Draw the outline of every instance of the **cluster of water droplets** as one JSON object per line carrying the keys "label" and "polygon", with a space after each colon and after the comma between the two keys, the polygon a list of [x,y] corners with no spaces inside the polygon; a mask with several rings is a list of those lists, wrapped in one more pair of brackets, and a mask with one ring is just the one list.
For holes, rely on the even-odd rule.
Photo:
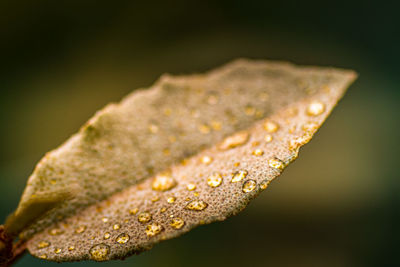
{"label": "cluster of water droplets", "polygon": [[[139,212],[139,208],[136,207],[129,210],[129,214],[136,217],[137,221],[144,226],[144,232],[149,239],[158,235],[168,227],[178,230],[182,229],[186,223],[184,219],[173,215],[169,216],[170,219],[165,226],[156,222],[152,222],[153,216],[150,212],[146,211]],[[174,177],[171,171],[166,171],[157,175],[152,179],[151,186],[152,191],[164,193],[169,191],[178,186],[184,186],[187,191],[193,191],[194,196],[198,197],[199,193],[194,191],[200,186],[194,182],[179,183]],[[238,184],[242,193],[247,194],[253,192],[258,186],[262,190],[266,189],[270,181],[266,180],[259,183],[252,179],[247,179],[249,171],[245,169],[240,169],[230,174],[228,182],[234,185]],[[226,151],[245,145],[250,139],[250,133],[246,131],[241,131],[226,138],[216,146],[221,151]],[[105,241],[92,246],[89,251],[90,258],[97,261],[107,260],[110,253],[110,247],[107,243],[113,235],[108,231],[102,234],[102,239]],[[318,125],[313,123],[308,123],[303,125],[303,130],[308,134],[291,139],[288,146],[289,150],[296,151],[302,145],[308,142]],[[264,120],[263,127],[265,134],[262,139],[253,142],[251,146],[256,147],[261,143],[271,143],[274,139],[274,133],[280,130],[280,125],[276,122],[272,120]],[[214,171],[204,177],[204,183],[210,188],[217,190],[224,182],[224,175],[218,171]],[[209,205],[206,201],[199,198],[192,199],[187,198],[186,203],[182,208],[195,212],[201,212],[206,209]],[[317,101],[313,101],[307,106],[305,112],[307,116],[314,117],[320,115],[325,111],[325,107],[324,103]],[[214,121],[209,124],[205,124],[199,125],[198,130],[204,134],[208,134],[212,129],[217,130],[221,129],[222,123]],[[285,168],[286,163],[276,157],[267,159],[267,163],[269,167],[275,170],[281,171]],[[115,237],[114,242],[120,245],[128,244],[133,238],[126,233],[122,232]],[[199,164],[209,165],[213,163],[214,159],[212,155],[203,155],[198,160]],[[249,116],[262,116],[258,110],[251,106],[246,106],[244,113]],[[213,105],[218,105],[218,95],[214,94],[210,94],[207,99],[208,104]],[[65,231],[56,227],[48,231],[51,236],[62,235]],[[250,153],[255,157],[263,157],[264,151],[260,148],[256,148]],[[48,248],[51,244],[47,241],[40,241],[37,245],[37,249],[41,249]],[[159,127],[154,124],[150,124],[148,128],[151,133],[156,134],[159,132]],[[168,196],[166,199],[167,204],[172,205],[177,201],[177,196]],[[74,234],[81,234],[85,232],[86,226],[82,226],[75,227]],[[112,226],[112,230],[117,231],[121,230],[121,224],[116,223]],[[53,251],[56,254],[63,252],[63,248],[55,247]],[[160,196],[154,196],[150,201],[155,202],[160,200]],[[75,246],[68,246],[67,250],[71,251],[75,250]],[[108,218],[104,217],[100,220],[107,224]],[[38,257],[45,259],[47,258],[47,254],[43,254]],[[165,212],[168,208],[164,207],[160,210],[161,213]],[[269,95],[261,95],[262,99],[267,99]],[[238,162],[233,165],[238,168],[241,162]],[[165,150],[164,155],[170,153]],[[166,114],[166,115],[171,113],[170,109]],[[186,164],[185,160],[182,164]]]}

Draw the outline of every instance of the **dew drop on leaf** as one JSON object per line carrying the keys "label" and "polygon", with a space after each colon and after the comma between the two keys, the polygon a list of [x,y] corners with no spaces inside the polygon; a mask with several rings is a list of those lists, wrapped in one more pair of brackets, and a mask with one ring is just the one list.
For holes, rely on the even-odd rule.
{"label": "dew drop on leaf", "polygon": [[50,247],[50,242],[44,241],[40,241],[42,242],[39,242],[37,246],[39,249],[48,247],[49,245]]}
{"label": "dew drop on leaf", "polygon": [[256,156],[262,156],[264,153],[264,151],[260,149],[257,149],[253,151],[252,154]]}
{"label": "dew drop on leaf", "polygon": [[175,185],[176,187],[176,182],[174,178],[168,173],[167,172],[156,176],[153,181],[152,184],[152,189],[158,191],[166,191],[172,189]]}
{"label": "dew drop on leaf", "polygon": [[267,143],[271,142],[273,138],[272,135],[268,134],[266,136],[265,134],[264,141]]}
{"label": "dew drop on leaf", "polygon": [[147,236],[151,237],[156,235],[160,233],[163,229],[164,228],[160,225],[155,223],[154,224],[150,224],[146,226],[145,233],[146,231]]}
{"label": "dew drop on leaf", "polygon": [[54,236],[63,234],[64,232],[64,231],[58,228],[54,228],[50,230],[49,233],[49,234]]}
{"label": "dew drop on leaf", "polygon": [[181,229],[184,225],[185,223],[183,219],[179,218],[173,218],[170,223],[170,226],[174,228],[175,229]]}
{"label": "dew drop on leaf", "polygon": [[242,170],[235,172],[232,176],[231,182],[234,183],[242,181],[243,179],[247,177],[248,173],[246,170]]}
{"label": "dew drop on leaf", "polygon": [[188,183],[187,185],[187,189],[190,191],[192,191],[196,189],[196,184],[192,183]]}
{"label": "dew drop on leaf", "polygon": [[267,132],[271,133],[275,132],[279,129],[279,125],[275,122],[267,120],[264,124],[264,128]]}
{"label": "dew drop on leaf", "polygon": [[105,239],[109,239],[111,236],[112,235],[108,232],[106,232],[103,237]]}
{"label": "dew drop on leaf", "polygon": [[132,208],[134,209],[130,209],[129,212],[131,215],[135,215],[139,210],[138,208]]}
{"label": "dew drop on leaf", "polygon": [[193,200],[193,201],[189,203],[184,207],[187,209],[197,211],[201,211],[205,209],[208,205],[207,203],[201,200]]}
{"label": "dew drop on leaf", "polygon": [[222,184],[222,179],[223,179],[221,174],[217,172],[214,172],[214,173],[209,176],[208,176],[207,180],[207,184],[211,187],[217,187]]}
{"label": "dew drop on leaf", "polygon": [[167,202],[171,204],[175,202],[176,198],[174,197],[168,197],[167,200]]}
{"label": "dew drop on leaf", "polygon": [[248,180],[243,183],[242,190],[244,193],[248,193],[253,191],[256,187],[256,182],[253,180]]}
{"label": "dew drop on leaf", "polygon": [[240,146],[246,143],[249,137],[249,134],[246,132],[240,132],[236,134],[235,134],[232,136],[225,138],[221,144],[219,145],[219,149],[221,150],[225,150],[237,147],[238,146]]}
{"label": "dew drop on leaf", "polygon": [[152,215],[151,214],[147,212],[142,212],[144,213],[140,213],[138,216],[138,221],[141,223],[146,223],[150,221],[151,221],[152,217]]}
{"label": "dew drop on leaf", "polygon": [[86,228],[86,226],[79,226],[79,227],[75,229],[75,233],[79,234],[84,232]]}
{"label": "dew drop on leaf", "polygon": [[118,235],[116,239],[116,242],[120,244],[124,244],[128,242],[130,238],[131,237],[127,234],[125,233],[121,233],[123,234]]}
{"label": "dew drop on leaf", "polygon": [[325,105],[321,102],[311,102],[307,107],[307,114],[311,116],[317,116],[321,114],[325,111]]}
{"label": "dew drop on leaf", "polygon": [[271,181],[262,181],[260,184],[260,188],[261,190],[265,190],[268,186],[270,182]]}
{"label": "dew drop on leaf", "polygon": [[211,156],[204,156],[200,158],[201,163],[202,163],[207,165],[211,163],[213,159]]}
{"label": "dew drop on leaf", "polygon": [[284,162],[281,161],[281,160],[274,158],[273,159],[269,159],[268,163],[271,168],[280,169],[278,170],[283,170],[285,166]]}
{"label": "dew drop on leaf", "polygon": [[93,246],[89,251],[90,256],[91,254],[91,259],[97,261],[104,261],[107,259],[107,255],[108,255],[110,251],[110,247],[107,245],[103,243]]}

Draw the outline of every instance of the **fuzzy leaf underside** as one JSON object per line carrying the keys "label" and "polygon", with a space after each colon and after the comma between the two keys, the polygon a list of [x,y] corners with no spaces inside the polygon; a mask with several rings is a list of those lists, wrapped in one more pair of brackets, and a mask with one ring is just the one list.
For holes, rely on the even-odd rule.
{"label": "fuzzy leaf underside", "polygon": [[[160,241],[180,235],[199,225],[223,220],[241,210],[297,157],[299,148],[308,142],[356,76],[352,71],[329,68],[298,67],[288,63],[240,59],[205,74],[173,77],[165,75],[149,89],[135,92],[118,104],[110,105],[98,113],[75,135],[59,148],[47,154],[40,162],[29,180],[17,210],[9,221],[9,227],[14,233],[24,229],[22,237],[28,239],[28,249],[35,256],[56,261],[97,260],[120,259],[147,249]],[[51,203],[48,210],[41,209],[39,214],[29,214],[29,210],[44,199]],[[67,196],[60,199],[60,194]]]}

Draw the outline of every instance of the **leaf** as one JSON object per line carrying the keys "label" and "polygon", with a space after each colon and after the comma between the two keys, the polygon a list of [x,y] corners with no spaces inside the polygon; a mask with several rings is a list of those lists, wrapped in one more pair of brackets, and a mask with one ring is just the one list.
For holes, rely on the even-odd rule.
{"label": "leaf", "polygon": [[16,234],[22,231],[21,238],[28,240],[28,249],[34,256],[56,261],[97,260],[120,259],[147,249],[160,241],[178,236],[199,225],[223,220],[240,211],[297,157],[299,148],[308,142],[356,76],[352,71],[329,68],[307,67],[297,67],[288,63],[240,59],[206,74],[173,77],[166,74],[149,89],[137,91],[127,97],[119,104],[111,104],[98,113],[75,135],[59,148],[47,154],[39,163],[30,178],[17,209],[7,222],[6,227],[10,233]]}

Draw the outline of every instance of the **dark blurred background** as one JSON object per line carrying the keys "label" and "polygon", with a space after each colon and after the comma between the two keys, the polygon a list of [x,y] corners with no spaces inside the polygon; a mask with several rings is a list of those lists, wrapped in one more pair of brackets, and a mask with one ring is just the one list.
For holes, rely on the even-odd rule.
{"label": "dark blurred background", "polygon": [[[112,101],[117,101],[136,88],[149,86],[164,72],[179,74],[205,71],[239,57],[287,60],[295,63],[352,68],[361,75],[311,143],[302,150],[298,160],[241,214],[226,221],[198,228],[182,237],[158,245],[150,251],[123,261],[102,263],[103,266],[400,266],[399,244],[400,240],[400,186],[398,169],[399,125],[400,40],[399,5],[388,1],[174,1],[31,1],[2,0],[0,4],[0,85],[1,89],[0,108],[0,222],[16,207],[28,176],[45,152],[56,147],[78,129],[97,110]],[[15,266],[59,266],[27,255]],[[100,266],[99,262],[65,263],[61,266]]]}

